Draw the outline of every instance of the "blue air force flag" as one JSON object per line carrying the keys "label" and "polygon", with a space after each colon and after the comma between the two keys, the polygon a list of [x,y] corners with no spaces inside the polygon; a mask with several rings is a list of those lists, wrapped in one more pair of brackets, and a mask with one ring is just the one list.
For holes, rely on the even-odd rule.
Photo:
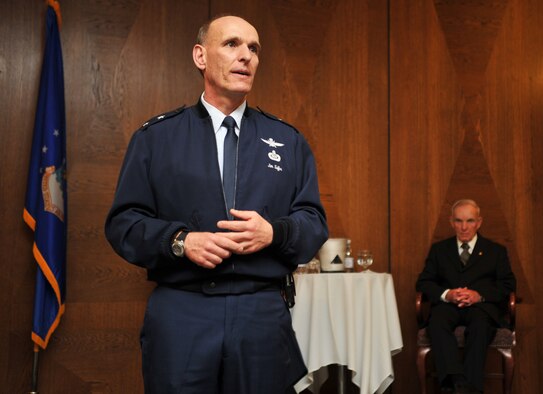
{"label": "blue air force flag", "polygon": [[33,321],[32,340],[42,348],[46,348],[51,335],[58,325],[64,311],[66,264],[67,215],[65,110],[62,54],[57,16],[50,5],[47,9],[45,51],[43,60],[29,170],[26,199],[23,216],[24,220],[34,232],[33,255],[38,265],[37,269]]}

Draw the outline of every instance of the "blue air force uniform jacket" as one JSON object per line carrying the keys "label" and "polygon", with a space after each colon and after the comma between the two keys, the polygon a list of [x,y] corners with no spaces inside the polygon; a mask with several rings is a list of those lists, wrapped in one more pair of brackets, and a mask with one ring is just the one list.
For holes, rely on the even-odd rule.
{"label": "blue air force uniform jacket", "polygon": [[314,157],[304,137],[291,126],[269,115],[248,107],[242,119],[238,151],[235,209],[254,210],[271,223],[274,229],[274,242],[268,247],[251,255],[234,255],[212,270],[202,268],[184,258],[180,259],[174,256],[170,247],[173,234],[179,230],[217,232],[217,221],[228,219],[217,157],[216,141],[211,119],[200,101],[194,106],[182,109],[163,115],[145,125],[134,134],[129,144],[121,171],[113,204],[106,221],[106,236],[116,252],[129,262],[148,269],[148,279],[165,284],[182,284],[227,275],[235,275],[269,279],[278,279],[293,271],[298,264],[308,262],[316,253],[328,235],[324,209],[321,205]]}

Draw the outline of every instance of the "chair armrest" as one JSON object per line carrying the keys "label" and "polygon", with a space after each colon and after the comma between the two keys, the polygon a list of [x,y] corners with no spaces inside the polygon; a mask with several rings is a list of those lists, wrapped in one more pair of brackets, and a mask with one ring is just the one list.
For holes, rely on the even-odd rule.
{"label": "chair armrest", "polygon": [[423,309],[422,305],[424,298],[423,293],[421,292],[416,292],[416,298],[415,303],[417,322],[419,327],[423,326],[425,322],[423,314]]}
{"label": "chair armrest", "polygon": [[515,331],[516,321],[516,305],[518,301],[519,303],[521,299],[517,300],[516,293],[512,291],[509,295],[508,309],[509,317],[509,322],[512,331]]}

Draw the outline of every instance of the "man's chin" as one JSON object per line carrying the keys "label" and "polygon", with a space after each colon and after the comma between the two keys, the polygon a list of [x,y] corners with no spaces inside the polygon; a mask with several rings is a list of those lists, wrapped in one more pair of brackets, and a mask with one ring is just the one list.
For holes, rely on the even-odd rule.
{"label": "man's chin", "polygon": [[226,95],[232,98],[240,99],[244,98],[250,93],[251,89],[249,88],[231,88],[233,89],[229,89]]}
{"label": "man's chin", "polygon": [[231,91],[232,91],[233,94],[241,95],[245,95],[249,94],[252,88],[252,83],[251,85],[247,85],[243,84],[243,85],[234,86]]}
{"label": "man's chin", "polygon": [[253,83],[253,79],[249,77],[241,77],[238,79],[230,79],[228,88],[233,92],[237,92],[247,94],[251,91]]}

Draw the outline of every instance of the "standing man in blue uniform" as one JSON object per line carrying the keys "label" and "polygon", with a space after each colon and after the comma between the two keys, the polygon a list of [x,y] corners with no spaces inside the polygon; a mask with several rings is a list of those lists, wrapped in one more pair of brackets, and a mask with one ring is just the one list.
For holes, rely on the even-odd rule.
{"label": "standing man in blue uniform", "polygon": [[[454,393],[482,393],[484,385],[484,367],[488,346],[495,336],[496,327],[504,324],[502,306],[511,292],[516,290],[516,280],[511,268],[506,248],[480,235],[478,231],[482,223],[479,206],[474,200],[464,199],[453,203],[450,221],[456,236],[433,244],[426,260],[426,264],[416,283],[416,290],[424,293],[432,303],[428,326],[437,373],[442,387],[454,389]],[[455,328],[459,325],[466,325],[464,359],[460,358],[454,333]]]}
{"label": "standing man in blue uniform", "polygon": [[[291,126],[272,116],[247,106],[246,96],[250,92],[259,62],[260,44],[257,30],[244,19],[233,16],[221,16],[201,26],[192,57],[204,80],[204,91],[196,105],[161,115],[144,124],[131,139],[121,171],[113,204],[106,221],[106,236],[116,252],[129,262],[147,269],[148,279],[158,283],[148,302],[141,335],[144,383],[146,394],[273,394],[290,393],[294,384],[307,372],[292,329],[290,315],[282,295],[283,280],[300,264],[309,261],[327,238],[328,232],[324,211],[320,201],[314,157],[304,137]],[[233,199],[228,197],[222,182],[227,164],[222,162],[229,148],[223,148],[227,129],[234,126],[236,136],[234,146],[236,158],[233,173]],[[227,116],[233,118],[229,126],[223,122]]]}

